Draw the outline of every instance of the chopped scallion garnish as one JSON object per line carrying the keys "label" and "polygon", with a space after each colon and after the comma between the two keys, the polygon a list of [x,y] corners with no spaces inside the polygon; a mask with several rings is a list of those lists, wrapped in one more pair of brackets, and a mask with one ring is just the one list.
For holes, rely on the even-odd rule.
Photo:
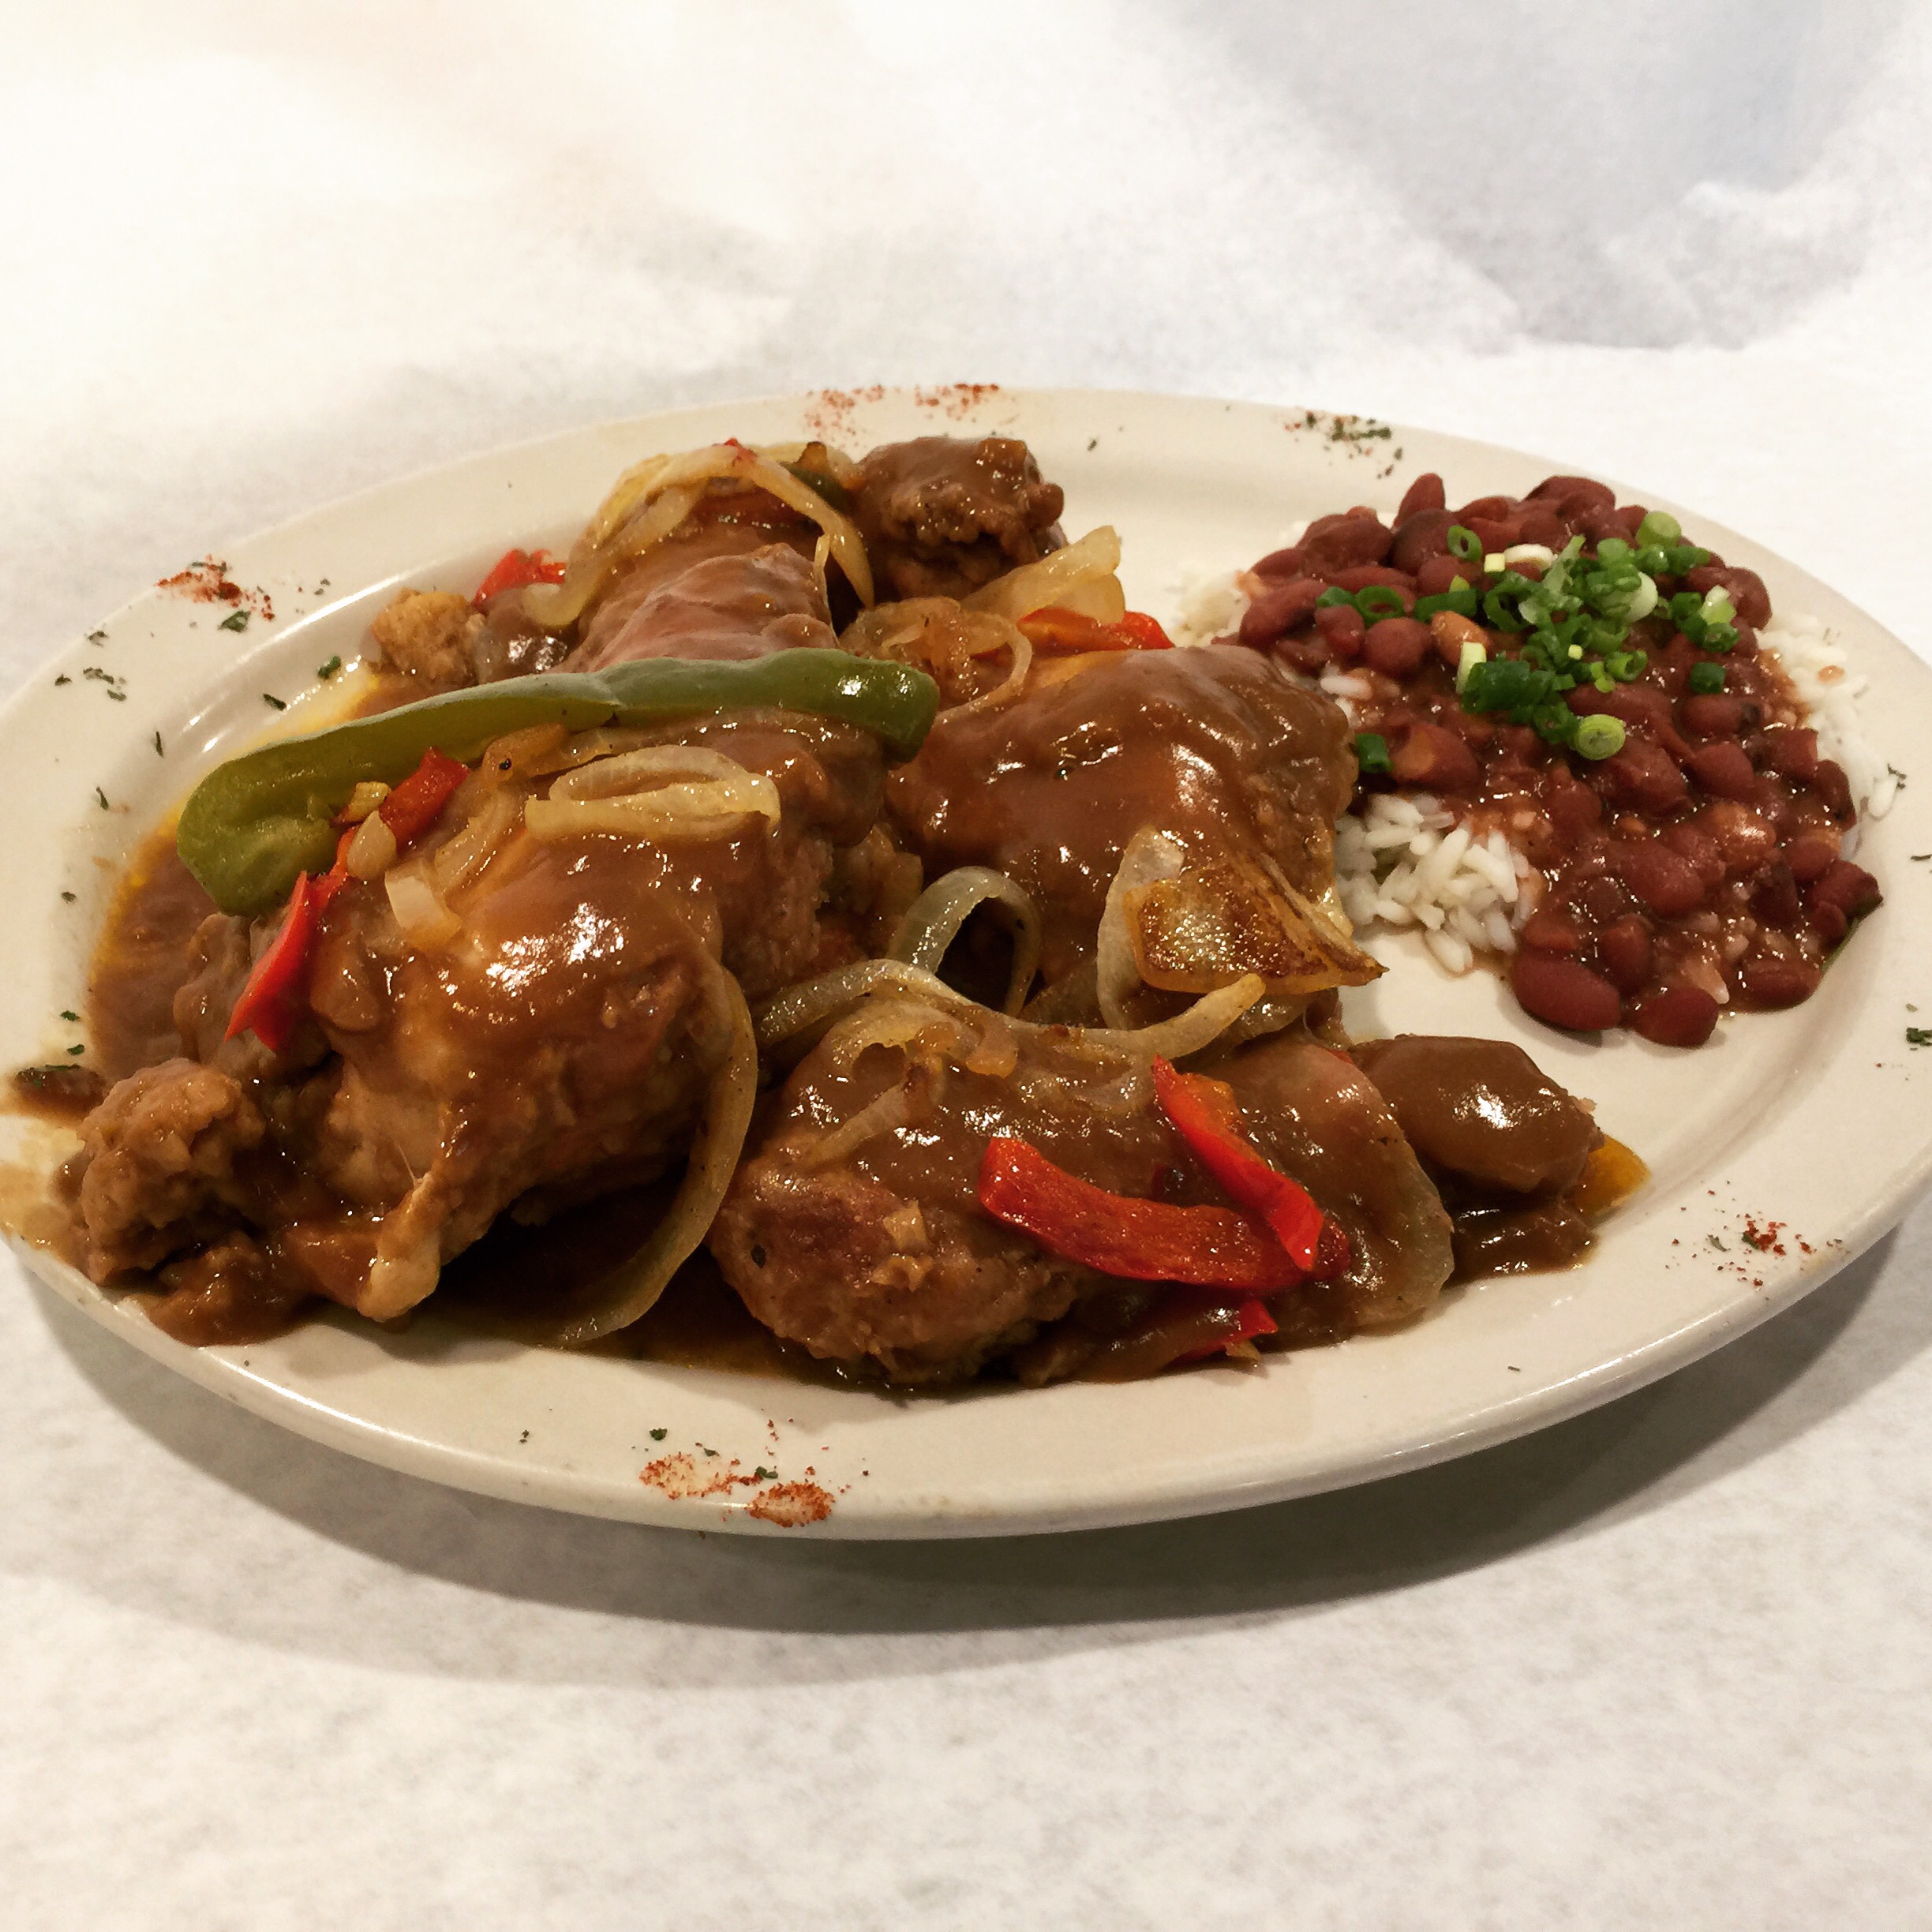
{"label": "chopped scallion garnish", "polygon": [[1363,732],[1357,735],[1354,743],[1359,768],[1364,773],[1388,776],[1392,771],[1392,762],[1385,736],[1377,733]]}
{"label": "chopped scallion garnish", "polygon": [[1713,695],[1722,691],[1725,687],[1726,668],[1723,665],[1702,661],[1693,665],[1689,672],[1688,682],[1690,691],[1695,695]]}
{"label": "chopped scallion garnish", "polygon": [[1625,726],[1618,718],[1604,714],[1597,714],[1578,719],[1574,747],[1581,756],[1597,761],[1609,758],[1623,747],[1626,737]]}

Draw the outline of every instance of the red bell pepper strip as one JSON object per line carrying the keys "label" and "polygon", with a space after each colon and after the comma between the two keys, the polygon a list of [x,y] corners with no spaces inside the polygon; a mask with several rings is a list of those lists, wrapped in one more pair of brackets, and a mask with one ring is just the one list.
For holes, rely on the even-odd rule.
{"label": "red bell pepper strip", "polygon": [[553,583],[564,581],[565,564],[551,558],[548,552],[541,549],[530,552],[514,548],[505,553],[488,574],[472,599],[473,607],[480,610],[492,599],[504,592],[538,582]]}
{"label": "red bell pepper strip", "polygon": [[1263,1222],[1244,1211],[1210,1206],[1184,1206],[1116,1195],[1071,1175],[1026,1141],[1002,1136],[990,1140],[977,1182],[979,1204],[989,1215],[1025,1232],[1048,1250],[1104,1273],[1126,1279],[1171,1282],[1253,1294],[1269,1294],[1296,1285],[1305,1277]]}
{"label": "red bell pepper strip", "polygon": [[313,883],[309,874],[298,877],[280,930],[254,965],[231,1013],[224,1040],[250,1029],[270,1050],[279,1052],[286,1046],[305,1007],[309,962],[317,916]]}
{"label": "red bell pepper strip", "polygon": [[1174,648],[1159,622],[1146,613],[1129,611],[1118,622],[1106,623],[1063,607],[1049,605],[1019,619],[1019,628],[1035,646],[1083,650],[1113,650]]}
{"label": "red bell pepper strip", "polygon": [[[230,1016],[224,1039],[251,1030],[271,1051],[281,1051],[288,1043],[305,1006],[311,960],[320,914],[350,879],[346,859],[356,830],[352,826],[341,834],[333,867],[326,874],[298,874],[281,929],[252,970]],[[433,824],[470,773],[468,766],[432,747],[412,773],[391,790],[377,809],[402,849]]]}
{"label": "red bell pepper strip", "polygon": [[1241,1129],[1239,1108],[1231,1087],[1204,1075],[1181,1073],[1169,1061],[1157,1057],[1152,1063],[1156,1098],[1172,1125],[1226,1192],[1237,1201],[1264,1219],[1300,1268],[1324,1278],[1347,1266],[1349,1247],[1339,1227],[1324,1243],[1324,1231],[1333,1225],[1304,1188],[1269,1163]]}
{"label": "red bell pepper strip", "polygon": [[1177,1363],[1203,1360],[1218,1354],[1223,1354],[1235,1345],[1259,1335],[1276,1333],[1279,1327],[1264,1302],[1252,1297],[1241,1303],[1237,1312],[1233,1329],[1210,1345],[1186,1352],[1174,1358]]}
{"label": "red bell pepper strip", "polygon": [[470,773],[467,766],[432,747],[426,752],[417,769],[390,792],[378,808],[379,815],[394,835],[399,851],[435,823],[454,794]]}

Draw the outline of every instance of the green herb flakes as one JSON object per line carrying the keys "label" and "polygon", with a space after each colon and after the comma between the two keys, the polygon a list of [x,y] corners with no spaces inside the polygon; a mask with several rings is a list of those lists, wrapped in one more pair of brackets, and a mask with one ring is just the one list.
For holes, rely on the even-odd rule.
{"label": "green herb flakes", "polygon": [[241,632],[246,630],[251,613],[245,609],[236,609],[217,627],[224,631]]}

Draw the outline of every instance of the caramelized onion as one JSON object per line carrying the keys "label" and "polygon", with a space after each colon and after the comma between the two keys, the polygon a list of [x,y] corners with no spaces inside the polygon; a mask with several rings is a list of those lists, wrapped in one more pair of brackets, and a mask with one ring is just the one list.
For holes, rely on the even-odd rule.
{"label": "caramelized onion", "polygon": [[[638,840],[660,841],[721,836],[749,816],[762,816],[775,826],[783,814],[776,784],[768,775],[753,773],[717,751],[702,747],[657,746],[622,753],[576,766],[554,781],[546,799],[530,800],[524,817],[533,837],[551,841],[588,832],[611,832]],[[684,781],[641,788],[653,781]]]}
{"label": "caramelized onion", "polygon": [[935,973],[971,913],[982,904],[998,904],[1013,916],[1014,938],[1008,991],[1003,1009],[1009,1016],[1019,1013],[1037,972],[1041,949],[1040,915],[1030,896],[1007,875],[988,867],[964,867],[947,872],[923,893],[900,920],[887,949],[889,957]]}
{"label": "caramelized onion", "polygon": [[419,861],[413,861],[406,865],[390,868],[383,879],[391,909],[406,941],[420,949],[434,949],[447,944],[461,928],[462,922],[444,902]]}
{"label": "caramelized onion", "polygon": [[902,1082],[889,1088],[810,1147],[802,1158],[802,1164],[810,1168],[830,1165],[866,1142],[905,1125],[910,1117],[911,1101]]}
{"label": "caramelized onion", "polygon": [[576,1315],[548,1339],[565,1346],[581,1345],[620,1330],[640,1319],[656,1304],[676,1271],[703,1241],[730,1185],[748,1131],[757,1091],[757,1047],[747,1002],[735,977],[719,968],[717,976],[732,1028],[726,1059],[711,1088],[684,1175],[665,1219],[637,1253],[600,1284],[596,1305]]}
{"label": "caramelized onion", "polygon": [[1155,880],[1176,878],[1185,867],[1186,852],[1178,840],[1151,826],[1140,828],[1128,842],[1108,891],[1097,934],[1095,992],[1101,1015],[1111,1028],[1130,1028],[1133,1020],[1127,1002],[1143,982],[1129,927],[1129,895]]}
{"label": "caramelized onion", "polygon": [[1117,576],[1121,558],[1121,541],[1113,527],[1103,526],[1035,562],[1007,572],[963,601],[968,611],[988,612],[1017,621],[1035,611],[1054,606],[1071,608],[1103,622],[1117,621],[1125,612],[1125,597]]}
{"label": "caramelized onion", "polygon": [[522,813],[523,800],[519,792],[500,788],[488,793],[460,832],[436,849],[432,861],[436,886],[445,896],[459,889],[481,871],[515,832]]}
{"label": "caramelized onion", "polygon": [[766,1050],[844,1012],[871,994],[886,990],[925,994],[950,1004],[972,1005],[930,972],[892,959],[858,962],[787,987],[762,1005],[755,1018],[758,1047]]}
{"label": "caramelized onion", "polygon": [[766,451],[725,442],[678,455],[650,457],[626,471],[587,524],[573,548],[562,583],[530,585],[521,593],[526,616],[546,630],[560,630],[580,617],[600,593],[618,562],[640,556],[671,534],[692,513],[709,483],[726,477],[759,489],[820,526],[835,558],[863,605],[873,602],[873,582],[863,541],[853,521]]}

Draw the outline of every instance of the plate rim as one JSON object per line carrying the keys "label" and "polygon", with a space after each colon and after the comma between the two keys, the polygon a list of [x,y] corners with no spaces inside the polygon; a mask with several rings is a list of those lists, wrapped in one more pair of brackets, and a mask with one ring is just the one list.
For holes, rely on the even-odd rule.
{"label": "plate rim", "polygon": [[[804,1528],[805,1534],[871,1539],[1040,1533],[1213,1513],[1372,1481],[1484,1448],[1559,1422],[1653,1382],[1749,1331],[1824,1283],[1895,1227],[1932,1178],[1931,1130],[1837,1235],[1829,1257],[1784,1271],[1761,1292],[1741,1294],[1550,1388],[1532,1386],[1452,1427],[1346,1466],[1276,1477],[1230,1470],[1217,1482],[1183,1475],[1111,1501],[1032,1501],[1002,1510],[964,1510],[941,1497],[882,1512],[859,1500]],[[9,1233],[8,1242],[28,1269],[63,1301],[197,1386],[313,1442],[404,1473],[477,1493],[582,1514],[690,1528],[797,1535],[736,1507],[703,1508],[648,1491],[619,1496],[604,1478],[543,1467],[526,1470],[463,1447],[399,1435],[249,1370],[242,1350],[186,1349],[154,1327],[127,1296],[100,1291],[43,1250]],[[583,425],[419,467],[309,508],[224,546],[231,558],[297,541],[306,531],[492,471],[587,451],[600,439],[672,435],[680,424],[731,412],[806,411],[833,391],[708,402]],[[1140,390],[998,388],[985,389],[1018,414],[1082,407],[1294,417],[1305,410],[1251,401]],[[1723,548],[1748,549],[1823,591],[1858,621],[1860,650],[1876,638],[1932,687],[1932,667],[1866,610],[1792,560],[1691,509],[1683,512]],[[0,743],[19,727],[44,673],[79,662],[89,642],[83,637],[39,661],[0,708]],[[1387,425],[1395,436],[1435,440],[1507,465],[1556,464],[1541,454],[1415,425]],[[279,636],[383,586],[356,584],[328,605],[300,614]],[[139,612],[158,595],[150,586],[100,622],[103,630]],[[881,386],[863,399],[897,404],[927,392]],[[1637,500],[1666,501],[1608,477]]]}

